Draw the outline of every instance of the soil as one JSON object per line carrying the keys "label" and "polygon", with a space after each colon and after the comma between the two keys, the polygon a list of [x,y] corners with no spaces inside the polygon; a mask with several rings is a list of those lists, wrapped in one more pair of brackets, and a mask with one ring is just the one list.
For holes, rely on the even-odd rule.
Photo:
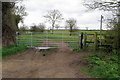
{"label": "soil", "polygon": [[[87,52],[73,53],[73,52],[71,48],[67,46],[59,46],[58,48],[54,49],[55,50],[49,52],[46,56],[43,56],[41,53],[45,51],[39,51],[35,49],[29,49],[22,53],[11,56],[4,59],[3,58],[2,66],[2,70],[3,70],[2,74],[3,78],[90,78],[90,76],[86,73],[80,70],[81,66],[82,68],[83,66],[81,62],[81,61],[84,55],[87,55],[91,53],[86,51]],[[64,45],[69,45],[66,43],[61,43]]]}

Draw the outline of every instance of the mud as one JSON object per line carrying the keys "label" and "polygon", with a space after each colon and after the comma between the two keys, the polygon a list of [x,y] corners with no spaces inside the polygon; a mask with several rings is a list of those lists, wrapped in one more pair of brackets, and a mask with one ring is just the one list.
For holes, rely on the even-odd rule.
{"label": "mud", "polygon": [[[71,48],[66,46],[61,46],[48,53],[48,55],[44,56],[40,53],[43,53],[39,51],[36,53],[37,50],[35,49],[29,49],[22,53],[18,54],[8,57],[7,58],[3,60],[2,65],[2,70],[3,70],[2,74],[3,78],[89,78],[91,77],[87,74],[80,71],[80,68],[83,67],[80,62],[82,59],[84,55],[90,54],[90,52],[73,53]],[[64,45],[68,45],[67,43],[63,43]]]}

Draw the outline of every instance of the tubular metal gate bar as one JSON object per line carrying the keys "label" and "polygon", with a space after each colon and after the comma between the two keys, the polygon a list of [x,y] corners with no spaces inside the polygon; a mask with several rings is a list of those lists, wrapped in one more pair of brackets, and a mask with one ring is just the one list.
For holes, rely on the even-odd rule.
{"label": "tubular metal gate bar", "polygon": [[67,46],[71,47],[75,47],[75,48],[79,47],[79,42],[78,44],[79,40],[79,33],[75,33],[74,31],[70,37],[69,32],[52,32],[54,33],[46,32],[31,32],[27,31],[29,32],[19,33],[17,31],[17,38],[16,36],[18,46],[20,44],[28,45],[27,46],[31,48],[34,47],[56,47],[54,48],[59,47]]}

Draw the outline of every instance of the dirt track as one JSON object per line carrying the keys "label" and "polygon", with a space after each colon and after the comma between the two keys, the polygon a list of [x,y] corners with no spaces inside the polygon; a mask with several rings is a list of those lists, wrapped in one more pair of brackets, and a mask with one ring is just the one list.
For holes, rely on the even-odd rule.
{"label": "dirt track", "polygon": [[[85,52],[73,54],[71,48],[67,47],[65,47],[61,46],[60,48],[56,49],[48,54],[47,56],[42,56],[41,52],[35,53],[36,50],[34,49],[29,49],[26,51],[24,53],[11,56],[3,60],[2,67],[3,65],[3,77],[6,78],[89,78],[89,76],[81,71],[80,70],[81,65],[80,60],[83,58],[81,57],[88,54],[91,52]],[[63,44],[67,45],[66,43]]]}

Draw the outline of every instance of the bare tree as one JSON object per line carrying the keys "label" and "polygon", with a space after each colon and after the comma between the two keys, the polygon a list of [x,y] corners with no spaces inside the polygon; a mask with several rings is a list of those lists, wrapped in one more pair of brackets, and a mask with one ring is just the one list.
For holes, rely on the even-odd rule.
{"label": "bare tree", "polygon": [[120,22],[120,1],[118,0],[108,0],[110,1],[102,0],[84,0],[84,5],[89,9],[93,10],[97,9],[107,11],[112,11],[112,12],[114,16],[114,17],[118,18],[118,21],[116,22]]}
{"label": "bare tree", "polygon": [[85,0],[84,5],[85,3],[86,8],[87,6],[88,8],[93,10],[96,9],[107,11],[111,11],[113,14],[113,16],[114,18],[108,20],[108,24],[110,28],[111,26],[111,28],[114,32],[114,34],[112,33],[111,35],[109,32],[109,35],[114,37],[114,41],[115,47],[118,47],[116,48],[120,49],[120,0],[108,0],[110,1],[106,0]]}
{"label": "bare tree", "polygon": [[55,27],[58,31],[58,28],[60,28],[60,25],[56,24]]}
{"label": "bare tree", "polygon": [[48,11],[48,13],[44,16],[47,20],[47,21],[51,23],[52,29],[51,28],[53,34],[53,30],[54,28],[56,23],[61,21],[63,19],[62,16],[62,15],[59,10],[52,10]]}
{"label": "bare tree", "polygon": [[73,31],[74,28],[75,30],[76,26],[76,21],[77,23],[76,19],[72,18],[71,18],[67,20],[66,21],[66,27],[68,27],[70,32],[70,37]]}
{"label": "bare tree", "polygon": [[44,23],[39,23],[38,27],[39,31],[40,32],[44,32],[45,31],[45,27],[46,27]]}
{"label": "bare tree", "polygon": [[105,10],[110,11],[117,9],[114,7],[118,7],[119,3],[119,0],[108,0],[110,1],[102,0],[84,0],[84,5],[90,9],[95,9],[99,8],[100,10],[104,10],[107,11]]}

